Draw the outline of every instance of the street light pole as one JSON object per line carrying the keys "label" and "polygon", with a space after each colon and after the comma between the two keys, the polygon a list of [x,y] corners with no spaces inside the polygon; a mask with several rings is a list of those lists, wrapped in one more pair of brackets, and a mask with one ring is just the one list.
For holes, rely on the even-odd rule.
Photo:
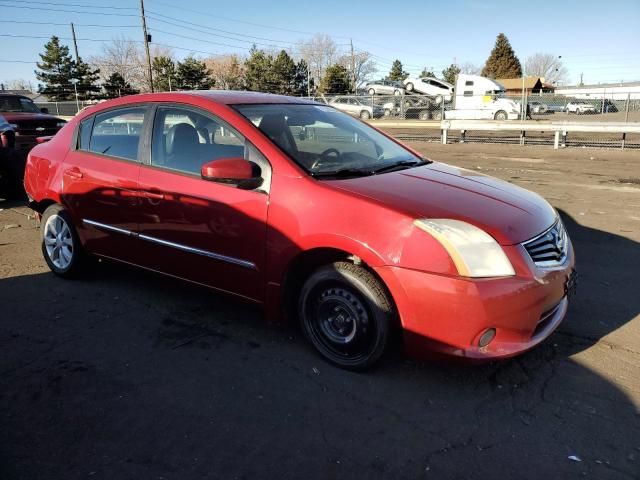
{"label": "street light pole", "polygon": [[77,87],[78,79],[72,79],[69,81],[73,84],[74,88],[76,103],[78,113],[80,111],[80,107],[79,103]]}

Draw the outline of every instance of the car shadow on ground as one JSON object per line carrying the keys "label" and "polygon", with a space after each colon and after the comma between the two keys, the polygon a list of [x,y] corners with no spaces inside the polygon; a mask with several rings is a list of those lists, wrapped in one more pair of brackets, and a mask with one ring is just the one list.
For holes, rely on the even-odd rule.
{"label": "car shadow on ground", "polygon": [[[640,456],[639,410],[627,391],[610,381],[612,377],[632,375],[638,352],[619,352],[596,344],[637,317],[640,310],[632,276],[638,271],[638,243],[619,236],[585,227],[561,213],[575,246],[581,278],[578,293],[560,330],[538,348],[516,359],[478,367],[447,363],[416,363],[395,352],[376,370],[363,375],[342,371],[322,362],[304,341],[296,328],[267,326],[257,307],[169,278],[104,261],[84,280],[63,281],[48,273],[0,279],[0,300],[6,314],[0,328],[0,478],[108,478],[539,478],[545,475],[551,478],[634,478]],[[584,359],[590,348],[604,350]],[[598,357],[608,359],[599,371]]]}

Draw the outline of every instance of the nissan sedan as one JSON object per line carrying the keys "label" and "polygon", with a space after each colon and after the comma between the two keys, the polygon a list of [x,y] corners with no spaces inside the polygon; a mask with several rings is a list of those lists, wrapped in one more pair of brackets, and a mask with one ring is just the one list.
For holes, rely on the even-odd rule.
{"label": "nissan sedan", "polygon": [[34,147],[28,158],[25,181],[31,207],[41,215],[41,250],[50,269],[62,278],[80,274],[94,256],[112,259],[197,283],[260,304],[270,319],[297,319],[310,342],[325,359],[343,368],[361,370],[371,366],[387,351],[395,330],[401,332],[406,347],[415,355],[428,350],[471,359],[494,359],[516,355],[539,344],[555,330],[565,315],[574,282],[574,254],[569,237],[556,211],[537,194],[479,173],[432,161],[357,119],[322,104],[296,98],[245,92],[204,91],[137,95],[108,101],[81,112],[48,142]]}

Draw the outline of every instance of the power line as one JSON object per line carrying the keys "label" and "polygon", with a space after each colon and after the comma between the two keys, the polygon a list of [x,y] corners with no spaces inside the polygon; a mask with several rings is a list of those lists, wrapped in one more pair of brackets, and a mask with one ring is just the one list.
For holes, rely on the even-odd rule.
{"label": "power line", "polygon": [[[8,20],[0,20],[0,23],[21,24],[43,25],[52,26],[68,26],[68,23],[41,22],[28,21]],[[139,25],[113,25],[91,24],[74,23],[76,26],[87,27],[112,28],[140,28]]]}
{"label": "power line", "polygon": [[73,4],[57,2],[36,1],[32,0],[0,0],[0,1],[5,2],[24,4],[35,4],[52,5],[62,7],[71,7],[92,8],[96,8],[114,10],[137,10],[132,7],[106,6],[97,5],[81,4]]}
{"label": "power line", "polygon": [[[119,17],[138,17],[134,14],[118,13],[94,12],[90,12],[73,10],[57,9],[41,7],[34,7],[19,5],[21,6],[16,6],[12,5],[2,4],[2,9],[8,8],[12,8],[42,11],[48,11],[68,13],[72,13],[88,15],[118,16]],[[0,0],[3,2],[8,0]]]}

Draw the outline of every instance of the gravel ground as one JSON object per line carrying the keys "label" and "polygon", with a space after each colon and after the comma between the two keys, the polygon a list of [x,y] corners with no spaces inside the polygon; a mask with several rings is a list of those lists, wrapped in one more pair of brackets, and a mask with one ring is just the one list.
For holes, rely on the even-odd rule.
{"label": "gravel ground", "polygon": [[308,347],[295,327],[267,325],[257,308],[179,281],[117,265],[102,263],[85,280],[63,281],[49,273],[39,251],[38,230],[26,207],[0,203],[0,433],[0,479],[39,479],[346,478],[439,479],[640,478],[640,153],[581,149],[557,151],[545,148],[492,145],[442,145],[419,142],[413,145],[433,158],[494,175],[539,192],[561,211],[577,252],[580,284],[564,324],[541,347],[516,359],[478,367],[438,362],[419,364],[392,352],[379,368],[366,374],[349,373],[327,365]]}

